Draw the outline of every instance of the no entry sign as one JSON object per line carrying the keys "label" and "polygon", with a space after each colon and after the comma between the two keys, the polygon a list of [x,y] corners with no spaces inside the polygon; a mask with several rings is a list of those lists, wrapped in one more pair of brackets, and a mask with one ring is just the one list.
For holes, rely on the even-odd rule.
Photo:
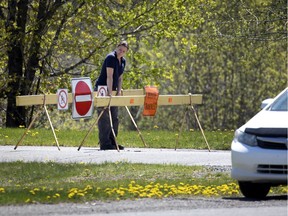
{"label": "no entry sign", "polygon": [[82,77],[84,78],[73,78],[72,81],[72,93],[73,97],[72,108],[72,118],[75,119],[84,118],[88,118],[92,117],[94,104],[93,91],[90,78],[86,77]]}

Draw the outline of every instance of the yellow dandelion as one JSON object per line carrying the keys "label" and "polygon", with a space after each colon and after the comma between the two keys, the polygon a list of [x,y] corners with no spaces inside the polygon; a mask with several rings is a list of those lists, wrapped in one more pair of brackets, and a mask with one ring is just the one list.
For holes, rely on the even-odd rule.
{"label": "yellow dandelion", "polygon": [[73,193],[69,193],[68,196],[68,198],[70,198],[74,197],[75,193],[71,192]]}
{"label": "yellow dandelion", "polygon": [[77,193],[78,196],[82,196],[82,197],[86,195],[83,193]]}
{"label": "yellow dandelion", "polygon": [[87,185],[84,190],[86,191],[87,190],[92,190],[94,188],[90,185]]}
{"label": "yellow dandelion", "polygon": [[72,192],[76,192],[77,194],[78,188],[72,188],[68,191],[71,193]]}
{"label": "yellow dandelion", "polygon": [[98,192],[102,189],[99,187],[98,187],[96,188],[96,192]]}

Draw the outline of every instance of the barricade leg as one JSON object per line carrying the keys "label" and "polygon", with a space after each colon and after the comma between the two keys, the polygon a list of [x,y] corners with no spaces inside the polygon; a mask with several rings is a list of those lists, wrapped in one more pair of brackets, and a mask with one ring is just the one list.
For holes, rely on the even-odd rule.
{"label": "barricade leg", "polygon": [[118,152],[120,152],[118,144],[116,140],[116,136],[113,125],[112,117],[111,113],[110,104],[108,108],[109,110],[109,114],[110,124],[111,128],[115,143],[116,147]]}
{"label": "barricade leg", "polygon": [[57,137],[56,136],[55,131],[53,126],[49,115],[47,109],[46,105],[44,105],[45,112],[47,116],[48,120],[50,124],[50,126],[52,130],[54,137],[56,143],[59,151],[60,151],[60,149]]}
{"label": "barricade leg", "polygon": [[204,139],[208,148],[208,149],[210,153],[210,147],[207,140],[201,125],[196,112],[193,106],[194,105],[190,105],[191,108],[194,113],[195,117],[200,129]]}
{"label": "barricade leg", "polygon": [[95,125],[96,125],[106,109],[108,108],[106,107],[105,107],[98,116],[96,120],[92,125],[82,141],[79,147],[78,148],[78,152],[80,150],[89,134],[90,134]]}
{"label": "barricade leg", "polygon": [[188,112],[188,108],[187,106],[184,114],[182,123],[177,137],[176,140],[175,149],[175,151],[178,146],[180,136],[183,130],[183,127],[185,123],[185,118]]}
{"label": "barricade leg", "polygon": [[128,107],[126,105],[125,107],[126,109],[131,119],[131,120],[133,123],[138,132],[139,135],[144,145],[144,147],[147,147],[146,142],[145,142],[143,137],[134,119],[133,120],[133,116],[131,114],[131,112],[130,112]]}
{"label": "barricade leg", "polygon": [[38,116],[40,114],[41,110],[38,110],[38,111],[35,115],[28,127],[25,131],[24,133],[14,148],[15,151],[17,148],[22,142],[27,134],[27,133],[30,129]]}
{"label": "barricade leg", "polygon": [[[39,114],[40,114],[41,110],[39,110],[34,117],[26,130],[19,141],[18,142],[14,148],[15,151],[17,148],[22,142],[27,134],[27,133],[31,128]],[[44,106],[43,104],[45,112],[45,113],[47,116],[50,126],[52,130],[53,134],[58,150],[60,151],[60,149],[57,137],[56,136],[55,131],[50,118],[45,102],[45,99],[44,101]]]}

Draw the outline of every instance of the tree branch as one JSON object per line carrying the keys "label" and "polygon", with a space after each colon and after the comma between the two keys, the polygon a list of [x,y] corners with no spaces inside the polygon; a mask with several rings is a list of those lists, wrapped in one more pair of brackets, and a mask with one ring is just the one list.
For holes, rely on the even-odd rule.
{"label": "tree branch", "polygon": [[68,16],[68,11],[66,12],[61,21],[59,26],[58,27],[54,36],[52,44],[45,55],[40,59],[45,59],[47,57],[52,55],[53,48],[54,48],[57,43],[58,40],[64,25],[68,20],[68,18],[73,16],[76,15],[80,8],[84,6],[85,4],[85,2],[82,2],[78,7],[74,9],[72,13],[69,15]]}

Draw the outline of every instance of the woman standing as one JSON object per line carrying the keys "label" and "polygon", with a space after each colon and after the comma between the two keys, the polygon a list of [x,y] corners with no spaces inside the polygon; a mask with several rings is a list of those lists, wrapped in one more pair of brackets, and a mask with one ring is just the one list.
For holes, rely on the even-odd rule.
{"label": "woman standing", "polygon": [[[120,96],[121,92],[123,79],[123,75],[126,64],[126,60],[124,57],[127,52],[129,48],[127,41],[121,41],[117,46],[115,50],[107,55],[103,63],[100,75],[95,84],[95,89],[93,90],[98,90],[98,86],[107,86],[108,95],[112,97],[112,91],[116,91],[116,96]],[[101,150],[113,150],[117,149],[115,140],[111,128],[109,114],[109,110],[106,109],[99,120],[98,124],[100,147]],[[118,133],[118,127],[119,123],[118,116],[118,107],[110,107],[112,119],[113,127],[116,137]],[[104,108],[97,108],[98,116]],[[124,146],[118,145],[119,149],[122,150],[124,149]]]}

